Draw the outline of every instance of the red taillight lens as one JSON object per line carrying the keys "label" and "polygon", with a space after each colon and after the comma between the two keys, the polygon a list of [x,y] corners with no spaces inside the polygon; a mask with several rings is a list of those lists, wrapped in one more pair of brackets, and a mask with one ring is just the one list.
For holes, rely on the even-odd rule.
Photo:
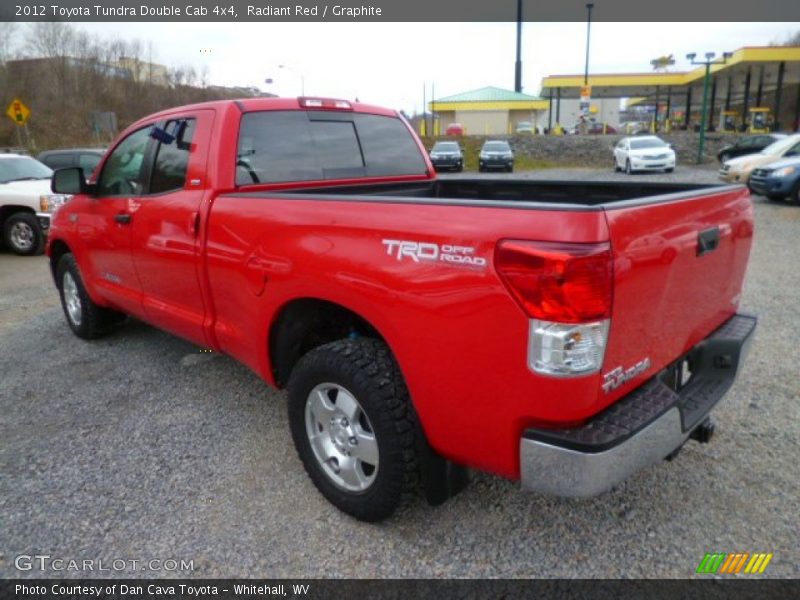
{"label": "red taillight lens", "polygon": [[532,318],[561,323],[579,323],[611,317],[613,277],[613,260],[609,243],[565,243],[504,240],[498,244],[495,254],[495,266],[503,282],[526,313]]}

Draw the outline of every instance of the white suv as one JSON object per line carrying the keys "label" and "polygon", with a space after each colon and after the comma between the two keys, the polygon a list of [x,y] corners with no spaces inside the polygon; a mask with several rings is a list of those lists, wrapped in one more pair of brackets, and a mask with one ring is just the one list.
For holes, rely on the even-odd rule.
{"label": "white suv", "polygon": [[32,158],[20,154],[0,154],[0,229],[5,246],[18,255],[32,255],[42,252],[52,212],[69,199],[69,196],[51,193],[50,182],[53,171],[48,167]]}

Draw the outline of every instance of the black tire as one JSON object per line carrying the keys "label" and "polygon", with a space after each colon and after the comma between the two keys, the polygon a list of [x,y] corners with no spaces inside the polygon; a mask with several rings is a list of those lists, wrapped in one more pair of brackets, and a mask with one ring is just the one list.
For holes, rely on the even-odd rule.
{"label": "black tire", "polygon": [[[99,306],[93,302],[86,291],[76,260],[70,252],[62,256],[58,263],[56,273],[56,280],[63,310],[68,324],[75,335],[84,339],[94,339],[109,333],[115,326],[126,318],[124,314]],[[73,316],[68,305],[67,295],[71,295],[68,290],[65,296],[65,282],[68,275],[74,284],[78,302],[77,316]]]}
{"label": "black tire", "polygon": [[617,162],[616,157],[614,157],[613,161],[614,169],[614,173],[622,171]]}
{"label": "black tire", "polygon": [[485,170],[486,169],[482,166],[479,166],[479,172],[484,172]]}
{"label": "black tire", "polygon": [[800,206],[800,180],[795,185],[790,193],[790,198],[793,203]]}
{"label": "black tire", "polygon": [[513,165],[507,167],[507,172],[512,173],[513,173],[514,168]]}
{"label": "black tire", "polygon": [[631,167],[631,164],[629,159],[626,159],[625,173],[629,175],[630,175],[634,172],[633,171]]}
{"label": "black tire", "polygon": [[45,236],[35,215],[24,212],[18,212],[8,217],[5,222],[3,228],[3,239],[6,246],[8,248],[17,255],[29,256],[41,253],[43,249]]}
{"label": "black tire", "polygon": [[[311,480],[328,501],[344,512],[362,521],[375,522],[388,518],[415,489],[417,482],[417,462],[415,441],[416,419],[404,380],[389,349],[383,342],[368,338],[339,340],[316,348],[301,358],[293,370],[287,386],[289,398],[289,419],[293,440],[299,456]],[[368,475],[373,477],[367,487],[359,491],[348,490],[335,482],[331,471],[340,467],[339,461],[351,460],[335,448],[335,436],[334,423],[339,417],[329,412],[316,423],[307,423],[307,415],[316,421],[311,398],[327,385],[339,386],[353,398],[366,421],[359,420],[360,425],[372,435],[377,446],[378,463]],[[318,459],[310,439],[309,427],[320,438],[334,446],[329,460]],[[328,391],[322,391],[335,410],[340,391],[335,391],[332,397]],[[352,464],[366,472],[364,462],[354,458]],[[330,416],[330,426],[326,427],[322,422]],[[355,433],[343,434],[352,440]],[[354,430],[357,423],[349,423]]]}
{"label": "black tire", "polygon": [[[769,201],[774,202],[782,202],[785,200],[785,196],[771,194],[773,195],[768,195],[766,196]],[[751,190],[751,193],[755,193],[753,192]]]}
{"label": "black tire", "polygon": [[672,168],[666,168],[665,171],[666,173],[670,173],[674,172],[674,167]]}

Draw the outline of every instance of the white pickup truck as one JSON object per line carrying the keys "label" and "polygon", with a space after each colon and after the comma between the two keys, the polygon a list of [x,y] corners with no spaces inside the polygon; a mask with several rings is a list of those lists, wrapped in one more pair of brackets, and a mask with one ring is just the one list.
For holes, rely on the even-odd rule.
{"label": "white pickup truck", "polygon": [[32,255],[42,252],[49,227],[51,214],[55,209],[68,200],[70,196],[51,193],[50,182],[53,171],[48,167],[33,158],[17,154],[3,153],[0,157],[0,229],[5,246],[13,252],[20,255]]}

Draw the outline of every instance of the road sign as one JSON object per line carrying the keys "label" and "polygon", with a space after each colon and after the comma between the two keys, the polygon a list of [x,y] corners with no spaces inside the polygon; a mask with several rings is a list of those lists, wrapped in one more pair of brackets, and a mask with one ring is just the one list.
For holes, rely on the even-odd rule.
{"label": "road sign", "polygon": [[30,115],[30,109],[20,100],[15,98],[9,105],[6,112],[9,118],[19,126],[24,126],[26,123]]}
{"label": "road sign", "polygon": [[581,102],[590,102],[591,94],[591,86],[586,85],[588,86],[582,86],[581,89],[580,96]]}

